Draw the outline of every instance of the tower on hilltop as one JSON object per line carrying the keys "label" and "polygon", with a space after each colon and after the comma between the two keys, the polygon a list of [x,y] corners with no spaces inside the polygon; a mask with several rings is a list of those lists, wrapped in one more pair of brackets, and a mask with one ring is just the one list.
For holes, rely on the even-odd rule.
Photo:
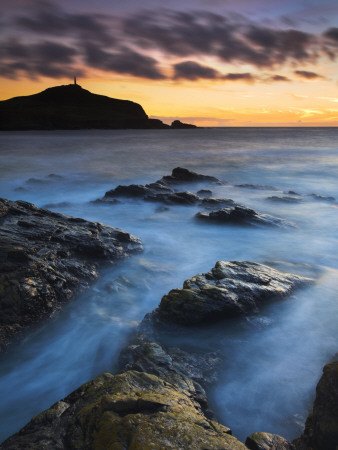
{"label": "tower on hilltop", "polygon": [[76,76],[74,76],[74,85],[77,85]]}

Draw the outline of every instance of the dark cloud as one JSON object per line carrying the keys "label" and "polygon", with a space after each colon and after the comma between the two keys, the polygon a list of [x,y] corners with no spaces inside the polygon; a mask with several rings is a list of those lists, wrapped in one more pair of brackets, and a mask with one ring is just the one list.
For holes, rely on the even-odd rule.
{"label": "dark cloud", "polygon": [[338,43],[338,28],[336,27],[331,27],[333,28],[329,28],[324,34],[324,36]]}
{"label": "dark cloud", "polygon": [[174,79],[185,79],[189,80],[206,79],[216,79],[220,77],[220,75],[217,71],[210,67],[204,66],[192,61],[188,61],[180,63],[174,65]]}
{"label": "dark cloud", "polygon": [[85,59],[88,66],[107,71],[111,71],[122,74],[127,74],[156,80],[163,79],[166,77],[156,68],[157,61],[153,58],[141,54],[127,48],[122,48],[117,52],[111,53],[91,44],[86,44],[85,49],[86,54]]}
{"label": "dark cloud", "polygon": [[229,73],[227,74],[222,76],[222,79],[232,81],[239,81],[254,82],[256,79],[252,74],[248,73]]}
{"label": "dark cloud", "polygon": [[73,14],[67,13],[57,7],[50,4],[44,4],[41,8],[36,11],[34,15],[20,16],[16,19],[16,25],[25,30],[37,34],[51,35],[61,37],[78,37],[82,39],[88,39],[107,44],[112,44],[114,39],[108,25],[104,21],[102,16],[93,14]]}
{"label": "dark cloud", "polygon": [[273,75],[268,78],[267,81],[276,82],[289,82],[291,81],[290,78],[284,76],[278,75]]}
{"label": "dark cloud", "polygon": [[146,11],[122,19],[122,29],[126,37],[144,48],[159,49],[168,54],[182,57],[202,55],[212,55],[227,63],[248,63],[260,68],[265,67],[271,67],[288,63],[296,64],[300,62],[312,62],[320,56],[321,50],[320,37],[295,29],[280,29],[264,27],[252,23],[240,16],[228,18],[223,16],[200,11],[186,12],[174,12],[162,9],[161,13]]}
{"label": "dark cloud", "polygon": [[302,70],[297,70],[293,72],[300,77],[307,79],[315,79],[322,78],[324,77],[314,72]]}
{"label": "dark cloud", "polygon": [[[32,78],[36,78],[40,76],[46,76],[56,78],[60,78],[66,76],[72,76],[74,73],[74,59],[77,53],[74,49],[68,46],[53,42],[47,41],[40,42],[34,45],[30,44],[26,45],[19,41],[15,40],[5,42],[2,46],[0,53],[2,62],[1,65],[1,74],[6,77],[15,79],[19,76],[24,75]],[[83,75],[83,70],[77,70],[78,74],[80,71]]]}
{"label": "dark cloud", "polygon": [[[39,0],[34,8],[18,11],[6,29],[7,37],[2,39],[0,54],[3,65],[7,64],[12,69],[2,71],[2,76],[17,76],[32,70],[31,77],[51,72],[48,67],[55,67],[55,77],[63,72],[67,73],[75,67],[86,66],[117,73],[152,79],[163,79],[167,77],[159,70],[157,60],[148,54],[153,51],[162,53],[161,60],[175,59],[174,78],[192,80],[203,79],[220,79],[232,81],[242,80],[248,82],[267,80],[259,79],[249,73],[220,74],[216,69],[202,65],[193,61],[205,56],[212,57],[223,63],[236,64],[249,64],[257,68],[273,70],[277,67],[312,63],[324,56],[334,59],[337,53],[338,28],[330,28],[323,35],[309,34],[295,28],[288,22],[289,28],[281,28],[265,25],[259,25],[239,15],[224,16],[204,11],[192,11],[186,12],[161,9],[131,13],[117,17],[94,14],[76,14],[65,11],[53,4]],[[289,81],[286,77],[276,76],[268,81]]]}

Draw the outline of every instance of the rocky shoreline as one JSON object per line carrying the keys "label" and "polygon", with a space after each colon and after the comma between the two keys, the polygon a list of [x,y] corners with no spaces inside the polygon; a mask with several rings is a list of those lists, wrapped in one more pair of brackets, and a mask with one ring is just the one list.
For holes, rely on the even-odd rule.
{"label": "rocky shoreline", "polygon": [[[28,449],[201,449],[302,450],[335,450],[338,442],[338,357],[324,367],[323,374],[318,384],[312,413],[308,417],[303,435],[291,442],[277,435],[259,431],[248,436],[244,444],[232,435],[231,429],[218,422],[213,412],[209,409],[206,388],[217,380],[222,360],[217,352],[190,351],[178,345],[171,347],[164,343],[163,333],[173,333],[179,339],[181,332],[218,321],[224,323],[257,312],[266,302],[281,301],[297,289],[303,289],[314,283],[315,279],[280,271],[270,266],[248,261],[219,261],[209,272],[193,276],[185,281],[182,289],[174,289],[162,297],[158,307],[146,316],[120,353],[118,374],[105,373],[88,382],[34,418],[23,428],[0,445],[1,449],[15,450]],[[68,301],[98,278],[100,268],[118,261],[142,249],[141,241],[123,230],[52,212],[22,201],[14,202],[0,199],[0,237],[2,274],[0,283],[1,331],[1,346],[2,350],[19,333],[51,317]],[[221,211],[245,208],[229,199],[217,199],[210,196],[211,191],[206,189],[194,193],[176,190],[180,184],[203,183],[223,183],[216,178],[199,174],[177,167],[170,175],[148,185],[117,186],[97,201],[112,204],[124,197],[169,204],[198,205],[207,209],[222,207]]]}
{"label": "rocky shoreline", "polygon": [[134,253],[142,250],[142,245],[139,239],[122,230],[82,219],[67,216],[37,207],[33,204],[22,201],[15,202],[0,198],[0,270],[0,350],[4,350],[16,335],[41,322],[55,315],[62,305],[73,299],[76,294],[88,288],[99,276],[99,269],[105,265],[112,264]]}

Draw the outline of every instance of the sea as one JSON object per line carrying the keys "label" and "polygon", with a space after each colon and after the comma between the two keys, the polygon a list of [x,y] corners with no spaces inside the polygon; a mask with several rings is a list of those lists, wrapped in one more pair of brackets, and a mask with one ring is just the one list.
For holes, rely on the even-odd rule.
{"label": "sea", "polygon": [[[87,291],[68,304],[58,316],[34,330],[8,349],[0,361],[0,441],[16,432],[33,417],[100,373],[117,371],[119,353],[144,316],[158,306],[163,295],[173,288],[181,288],[185,279],[210,270],[218,260],[233,261],[252,261],[272,265],[283,271],[301,274],[315,278],[315,283],[278,302],[267,303],[256,313],[244,318],[197,327],[168,339],[168,343],[198,351],[216,352],[222,357],[217,380],[208,387],[209,402],[219,421],[232,429],[234,436],[244,441],[249,434],[258,431],[277,433],[290,440],[300,435],[315,395],[315,388],[324,366],[338,350],[338,128],[203,128],[194,130],[107,130],[0,132],[0,196],[12,200],[23,200],[51,210],[121,228],[142,239],[144,251],[103,270],[101,278]],[[219,178],[223,184],[192,184],[181,188],[196,193],[200,188],[211,189],[213,197],[230,198],[257,211],[282,218],[294,224],[291,228],[251,227],[199,223],[194,216],[202,208],[198,206],[168,206],[132,199],[122,199],[121,203],[106,205],[92,202],[120,184],[146,184],[169,174],[176,166]],[[275,196],[299,198],[297,202],[271,200]]]}

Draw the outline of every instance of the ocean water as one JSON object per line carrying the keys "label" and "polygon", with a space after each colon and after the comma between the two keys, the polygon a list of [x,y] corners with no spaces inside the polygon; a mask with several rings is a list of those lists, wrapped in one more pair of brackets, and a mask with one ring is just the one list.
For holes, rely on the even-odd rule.
{"label": "ocean water", "polygon": [[[224,359],[217,383],[209,388],[209,400],[220,421],[233,429],[233,434],[242,440],[255,431],[274,432],[290,439],[300,435],[314,397],[315,387],[323,366],[338,350],[338,258],[337,245],[338,201],[327,198],[315,198],[312,194],[338,199],[338,128],[225,128],[221,129],[106,131],[4,132],[0,133],[0,195],[11,200],[25,200],[56,211],[122,228],[141,238],[144,245],[144,252],[105,270],[101,278],[92,288],[65,307],[58,317],[34,331],[9,349],[0,359],[0,441],[16,432],[34,416],[68,394],[82,383],[105,371],[116,371],[119,352],[144,315],[155,308],[170,289],[181,287],[184,280],[198,273],[209,271],[218,260],[246,260],[274,264],[282,270],[316,277],[315,285],[296,292],[286,300],[264,306],[259,313],[242,320],[229,321],[194,329],[176,339],[174,343],[191,348],[221,352]],[[297,226],[288,229],[208,225],[193,220],[199,206],[170,206],[163,211],[159,204],[127,199],[115,206],[90,203],[119,184],[146,183],[157,180],[178,165],[225,181],[223,185],[190,185],[184,187],[195,193],[200,188],[210,188],[216,197],[230,198],[258,211],[287,219]],[[281,196],[290,190],[300,193],[300,203],[276,203],[266,198],[275,195]],[[239,184],[261,185],[266,189],[242,188]]]}

